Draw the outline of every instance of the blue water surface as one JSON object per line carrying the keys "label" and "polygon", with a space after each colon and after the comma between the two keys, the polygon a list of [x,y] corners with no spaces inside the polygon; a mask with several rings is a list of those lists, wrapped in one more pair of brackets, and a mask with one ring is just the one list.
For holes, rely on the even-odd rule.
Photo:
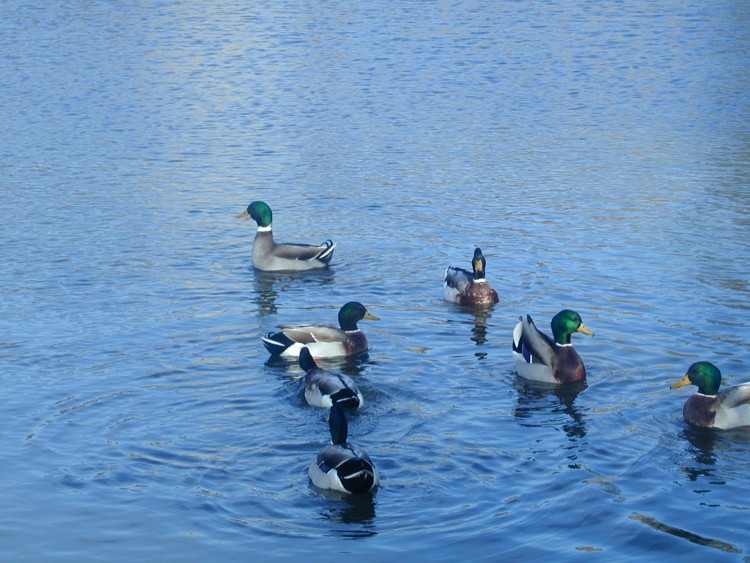
{"label": "blue water surface", "polygon": [[[726,386],[750,380],[750,71],[750,4],[744,1],[460,2],[90,2],[44,3],[11,1],[0,4],[0,235],[3,266],[0,270],[0,394],[5,414],[0,435],[0,554],[4,560],[313,560],[349,557],[378,562],[411,555],[419,560],[750,560],[750,431],[696,431],[682,422],[682,405],[693,390],[668,390],[700,358],[720,366]],[[313,489],[306,468],[328,439],[326,413],[303,403],[296,364],[269,360],[258,338],[283,324],[334,321],[339,306],[358,299],[382,320],[361,322],[372,347],[366,357],[324,363],[358,379],[367,405],[350,420],[350,437],[368,450],[383,478],[374,497],[343,498]],[[562,308],[574,308],[597,336],[573,338],[589,372],[585,387],[556,389],[522,381],[511,360],[511,332],[519,314],[531,314],[541,328]],[[272,206],[277,240],[338,243],[330,270],[302,275],[256,273],[249,262],[254,228],[234,217],[256,198]],[[490,312],[466,310],[441,299],[445,266],[469,267],[475,245],[485,251],[488,277],[502,299]]]}

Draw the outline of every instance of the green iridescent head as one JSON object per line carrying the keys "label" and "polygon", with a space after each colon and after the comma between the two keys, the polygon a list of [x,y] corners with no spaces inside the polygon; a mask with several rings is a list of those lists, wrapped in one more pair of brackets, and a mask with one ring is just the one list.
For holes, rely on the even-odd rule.
{"label": "green iridescent head", "polygon": [[551,322],[551,327],[556,344],[567,345],[571,343],[571,335],[575,332],[579,332],[591,336],[595,334],[583,324],[580,316],[577,312],[570,310],[563,310],[554,316]]}
{"label": "green iridescent head", "polygon": [[267,227],[271,226],[272,220],[272,212],[269,206],[264,201],[255,201],[250,204],[244,212],[237,216],[237,218],[247,219],[251,218],[257,223],[258,227]]}
{"label": "green iridescent head", "polygon": [[338,314],[339,324],[342,330],[347,331],[357,330],[357,324],[361,319],[379,320],[377,317],[368,312],[364,305],[358,302],[352,301],[342,306]]}
{"label": "green iridescent head", "polygon": [[486,261],[482,253],[480,248],[477,247],[474,252],[472,262],[474,279],[477,280],[486,278],[485,277]]}
{"label": "green iridescent head", "polygon": [[671,386],[671,389],[676,389],[691,384],[698,386],[699,393],[707,395],[716,395],[721,385],[721,375],[720,370],[710,362],[700,361],[692,364],[683,378],[679,381]]}

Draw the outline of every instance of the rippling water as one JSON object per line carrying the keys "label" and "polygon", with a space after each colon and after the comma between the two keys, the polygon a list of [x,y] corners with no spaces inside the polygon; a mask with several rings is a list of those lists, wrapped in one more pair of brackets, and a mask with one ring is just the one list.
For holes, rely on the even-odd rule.
{"label": "rippling water", "polygon": [[[666,555],[670,558],[748,560],[750,435],[747,431],[705,432],[686,427],[680,413],[689,391],[667,391],[695,359],[719,364],[728,385],[749,379],[750,139],[750,9],[746,2],[525,2],[243,3],[155,3],[149,6],[81,2],[47,5],[11,1],[0,6],[1,221],[0,373],[5,414],[2,432],[0,551],[5,559],[203,559],[211,557],[326,560],[340,553],[377,561],[408,553],[423,559],[583,559],[598,553],[610,560]],[[327,440],[326,413],[303,404],[296,365],[268,360],[258,336],[292,321],[333,322],[339,306],[352,298],[363,302],[382,321],[361,323],[372,344],[368,357],[325,364],[358,378],[368,405],[351,420],[351,436],[368,450],[383,474],[374,498],[344,499],[311,489],[306,474],[308,463]],[[518,314],[531,313],[541,327],[561,308],[575,308],[597,336],[573,339],[589,370],[586,387],[554,390],[517,379],[510,355],[510,334]],[[330,237],[339,243],[330,271],[293,276],[255,273],[249,261],[254,228],[233,218],[254,198],[273,207],[277,239],[316,242]],[[442,275],[447,264],[468,267],[474,245],[481,246],[501,302],[487,313],[474,313],[441,300]]]}

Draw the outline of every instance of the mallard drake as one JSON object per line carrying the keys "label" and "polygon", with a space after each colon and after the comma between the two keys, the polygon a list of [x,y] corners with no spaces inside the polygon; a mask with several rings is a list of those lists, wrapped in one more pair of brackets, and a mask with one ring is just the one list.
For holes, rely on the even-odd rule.
{"label": "mallard drake", "polygon": [[513,332],[513,355],[519,375],[527,379],[551,383],[571,383],[584,380],[586,371],[583,361],[573,347],[571,341],[571,334],[577,331],[593,337],[593,332],[584,325],[578,312],[569,310],[562,310],[552,318],[551,324],[554,340],[537,329],[531,317],[527,315],[525,319],[521,317]]}
{"label": "mallard drake", "polygon": [[303,346],[299,356],[299,365],[306,372],[304,396],[309,405],[319,407],[330,408],[334,403],[353,408],[361,408],[364,404],[363,396],[353,379],[347,375],[335,373],[321,368],[316,364],[308,348]]}
{"label": "mallard drake", "polygon": [[685,421],[694,426],[727,429],[745,426],[750,426],[750,382],[743,383],[736,386],[729,387],[719,392],[721,381],[721,374],[719,369],[711,363],[706,361],[700,361],[692,364],[683,378],[672,385],[670,389],[675,389],[691,384],[698,386],[698,392],[689,398],[683,406],[683,416]]}
{"label": "mallard drake", "polygon": [[272,211],[266,203],[261,201],[254,201],[248,205],[247,209],[236,217],[244,220],[251,219],[256,221],[258,228],[253,244],[252,257],[253,266],[257,269],[265,271],[300,271],[313,269],[326,268],[329,264],[336,246],[330,239],[319,245],[284,243],[277,244],[274,240],[272,230]]}
{"label": "mallard drake", "polygon": [[281,331],[262,337],[263,344],[272,355],[293,358],[298,357],[303,346],[307,346],[312,356],[316,358],[323,358],[355,355],[367,350],[368,342],[364,333],[358,328],[357,324],[361,319],[379,320],[377,316],[371,315],[361,303],[352,301],[347,303],[339,309],[338,318],[340,328],[326,325],[304,325],[283,327]]}
{"label": "mallard drake", "polygon": [[461,268],[449,266],[446,270],[444,281],[444,299],[463,305],[475,306],[496,304],[499,300],[498,294],[485,278],[486,262],[480,248],[476,248],[472,260],[473,272]]}
{"label": "mallard drake", "polygon": [[346,493],[369,493],[379,484],[379,474],[367,453],[356,445],[347,441],[348,425],[343,408],[338,403],[334,403],[330,409],[329,424],[331,436],[331,444],[322,449],[309,467],[308,472],[309,477],[315,486],[321,489],[334,490]]}

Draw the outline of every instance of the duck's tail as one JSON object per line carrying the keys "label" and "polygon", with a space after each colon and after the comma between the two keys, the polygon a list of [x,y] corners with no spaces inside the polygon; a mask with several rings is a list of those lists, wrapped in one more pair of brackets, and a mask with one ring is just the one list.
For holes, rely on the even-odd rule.
{"label": "duck's tail", "polygon": [[323,244],[324,247],[321,252],[314,258],[326,264],[330,263],[336,244],[330,240],[326,240]]}
{"label": "duck's tail", "polygon": [[360,407],[360,401],[358,395],[353,390],[348,387],[342,389],[331,395],[331,401],[340,405],[346,408],[356,409]]}
{"label": "duck's tail", "polygon": [[372,465],[365,460],[360,458],[353,458],[344,462],[337,468],[340,480],[342,484],[349,492],[362,494],[367,493],[373,489],[375,482],[374,469]]}
{"label": "duck's tail", "polygon": [[270,333],[266,336],[261,338],[263,344],[270,354],[274,356],[280,355],[289,347],[294,344],[294,341],[288,337],[281,331],[276,333]]}

